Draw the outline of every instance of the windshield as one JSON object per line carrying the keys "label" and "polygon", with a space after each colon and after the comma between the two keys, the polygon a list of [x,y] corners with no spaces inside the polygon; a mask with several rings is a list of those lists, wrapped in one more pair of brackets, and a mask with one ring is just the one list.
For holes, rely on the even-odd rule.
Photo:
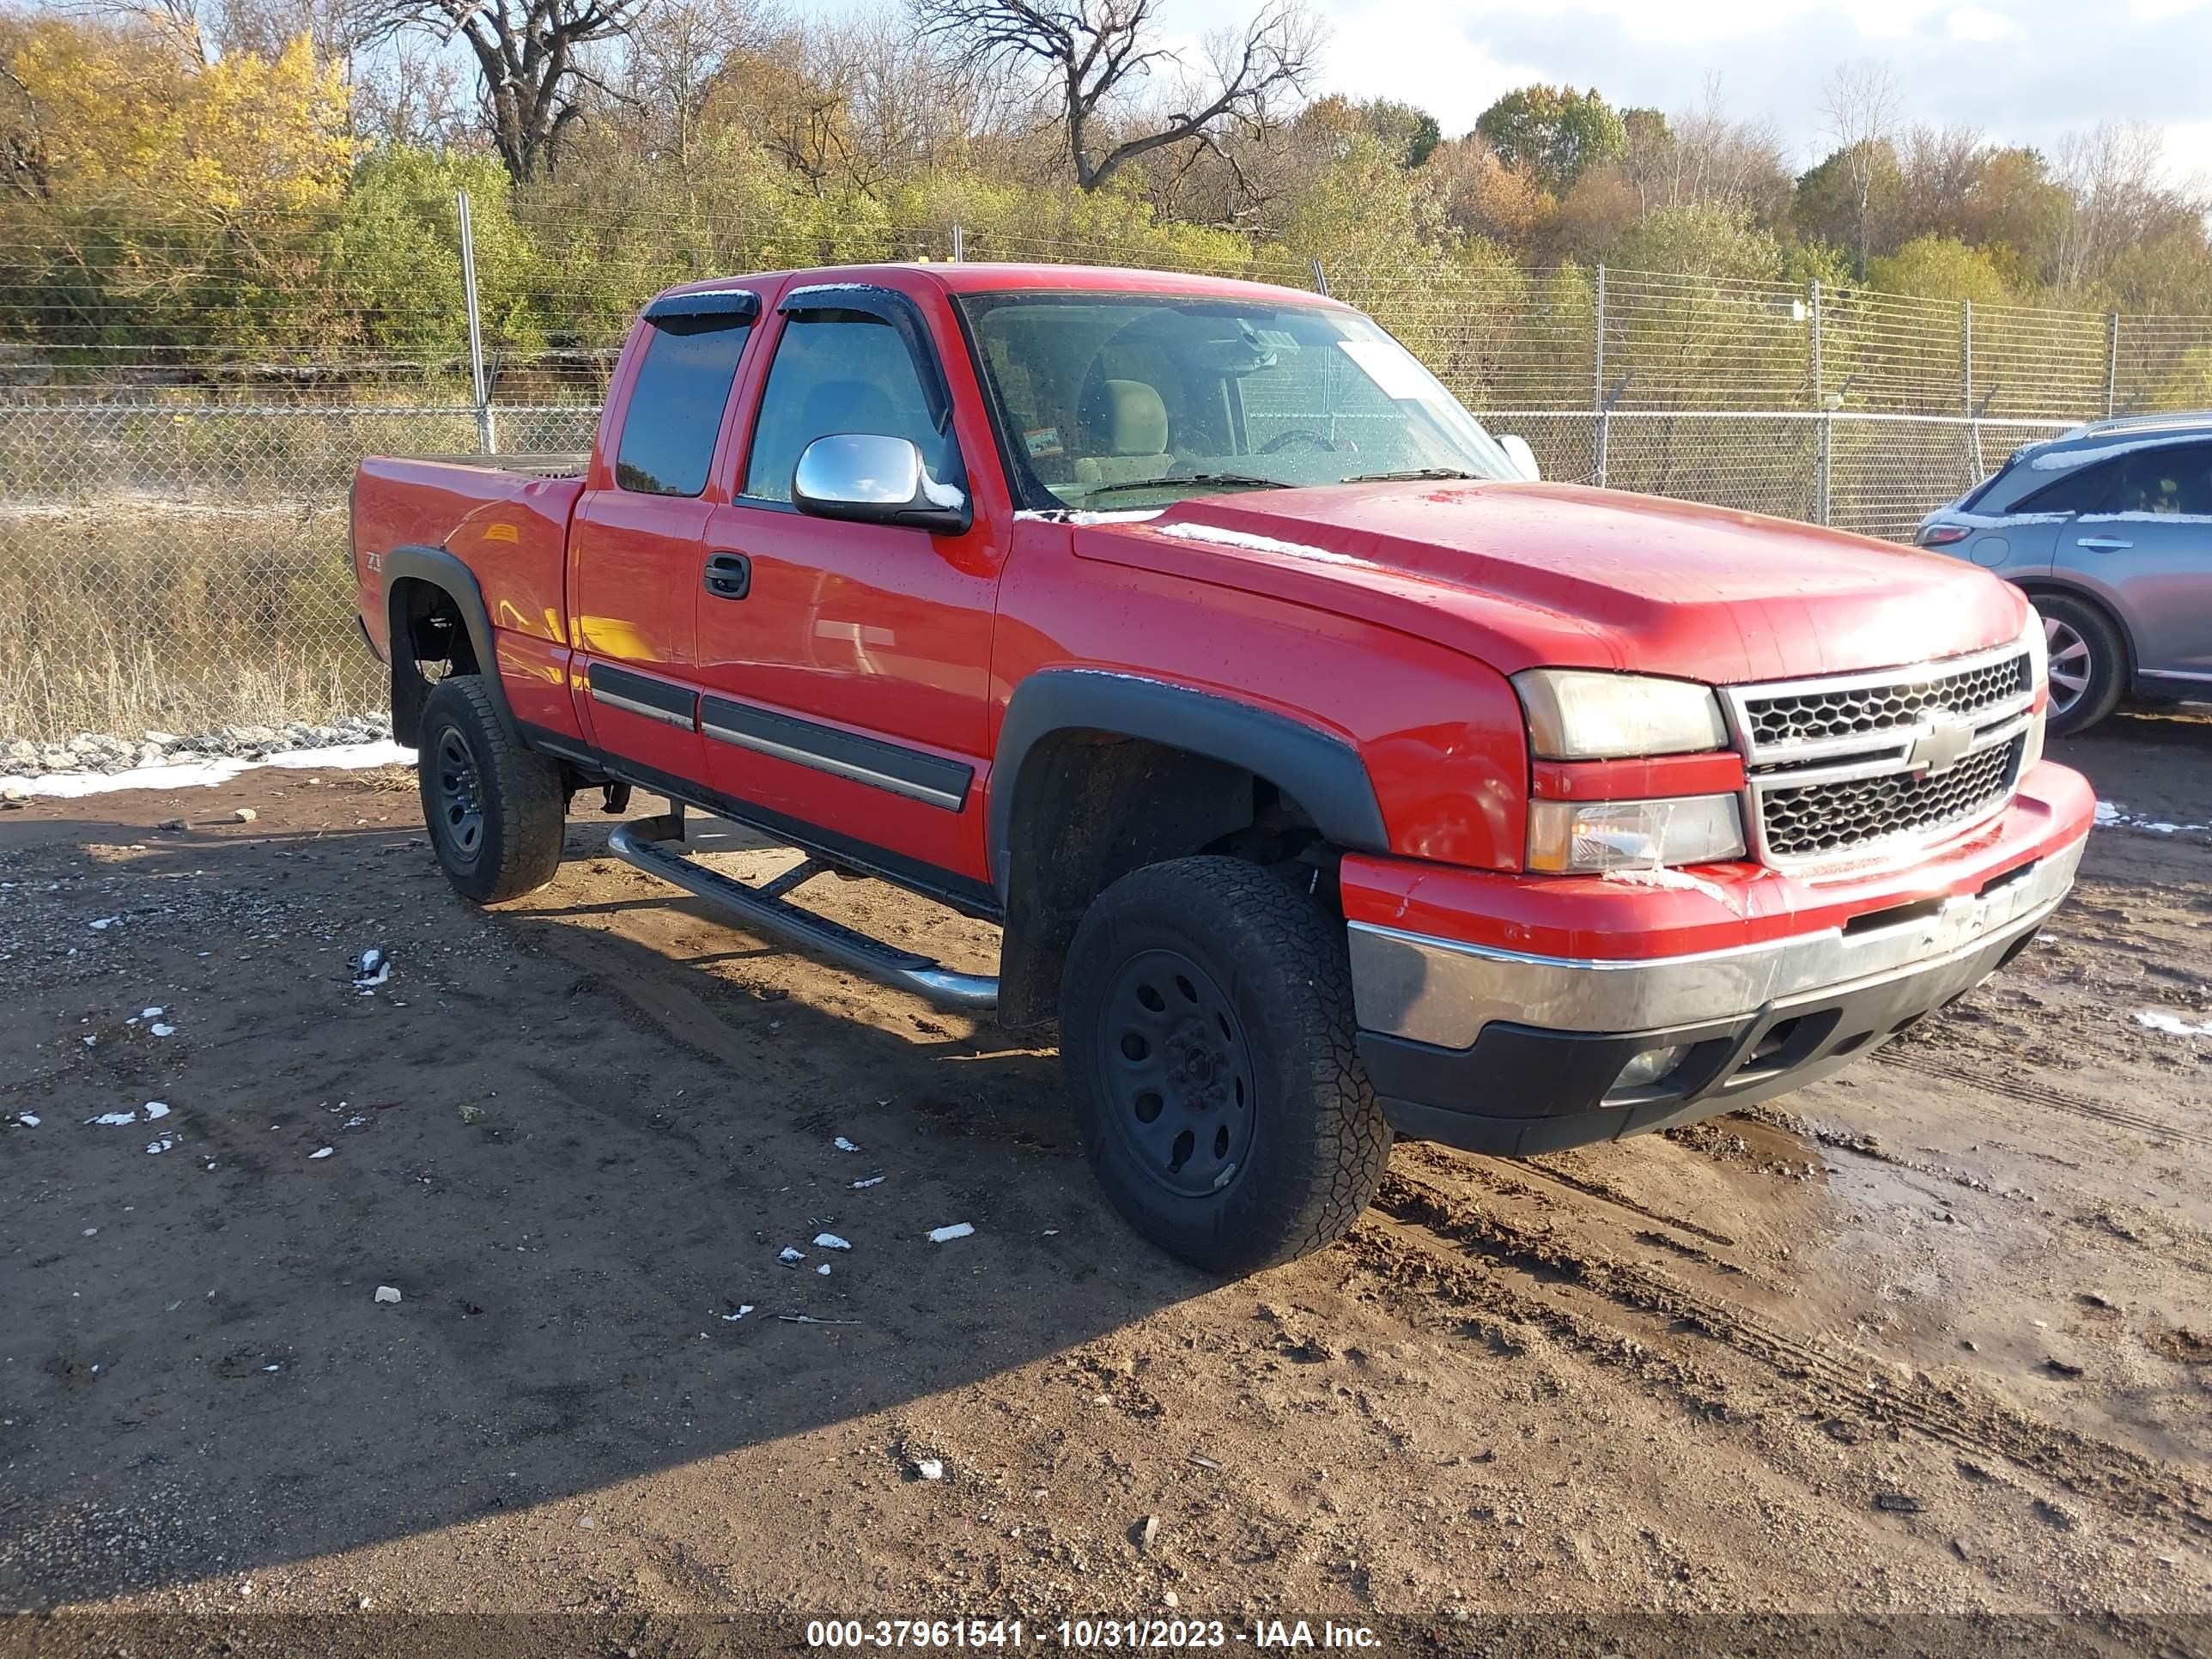
{"label": "windshield", "polygon": [[1336,307],[1215,297],[1089,293],[986,293],[960,301],[980,352],[999,432],[1027,507],[1140,509],[1225,490],[1316,485],[1389,477],[1516,479],[1511,460],[1431,374],[1367,317]]}

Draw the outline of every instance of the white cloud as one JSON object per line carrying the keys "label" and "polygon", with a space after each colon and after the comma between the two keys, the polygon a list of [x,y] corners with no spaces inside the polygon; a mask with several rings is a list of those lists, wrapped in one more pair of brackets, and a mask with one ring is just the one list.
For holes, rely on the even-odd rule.
{"label": "white cloud", "polygon": [[1952,11],[1946,20],[1946,32],[1951,40],[1971,43],[1990,43],[2012,37],[2018,32],[2016,24],[2008,17],[1979,6],[1964,6]]}
{"label": "white cloud", "polygon": [[[1698,104],[1708,76],[1719,74],[1723,104],[1735,115],[1770,119],[1803,166],[1820,155],[1822,84],[1834,65],[1871,58],[1887,63],[1897,76],[1905,121],[1978,125],[1998,140],[2053,148],[2063,133],[2107,120],[2143,119],[2168,126],[2176,158],[2193,168],[2212,162],[2212,143],[2192,130],[2205,127],[2202,66],[2212,58],[2212,0],[1309,0],[1332,27],[1322,84],[1352,96],[1402,98],[1435,113],[1447,135],[1462,134],[1499,94],[1534,79],[1599,88],[1616,105],[1680,110]],[[1170,0],[1169,27],[1197,33],[1243,22],[1257,0]]]}

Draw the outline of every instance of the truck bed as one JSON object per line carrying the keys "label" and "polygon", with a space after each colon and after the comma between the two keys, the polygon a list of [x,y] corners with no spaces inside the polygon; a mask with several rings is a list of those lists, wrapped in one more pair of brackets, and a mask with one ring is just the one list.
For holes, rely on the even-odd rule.
{"label": "truck bed", "polygon": [[530,454],[493,457],[367,457],[356,474],[352,502],[353,549],[361,617],[372,644],[380,655],[389,657],[389,619],[384,585],[386,556],[398,547],[443,550],[470,568],[484,595],[499,597],[490,617],[495,631],[530,635],[532,657],[566,645],[565,550],[569,521],[583,489],[587,456]]}

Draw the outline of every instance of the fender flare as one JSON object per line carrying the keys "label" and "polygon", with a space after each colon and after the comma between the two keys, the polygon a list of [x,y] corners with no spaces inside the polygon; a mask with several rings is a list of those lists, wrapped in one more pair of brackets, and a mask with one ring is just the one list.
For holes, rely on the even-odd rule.
{"label": "fender flare", "polygon": [[1036,744],[1057,732],[1079,729],[1148,740],[1250,770],[1289,793],[1310,814],[1324,839],[1342,848],[1387,852],[1389,841],[1377,797],[1362,757],[1347,740],[1314,726],[1230,697],[1128,673],[1084,669],[1042,670],[1016,685],[1002,720],[989,779],[988,817],[991,869],[1002,901],[1009,897],[1012,824],[1024,766]]}
{"label": "fender flare", "polygon": [[393,609],[394,589],[400,580],[419,580],[446,593],[459,611],[479,672],[509,738],[516,737],[518,730],[499,671],[493,629],[475,573],[460,559],[444,548],[405,544],[392,550],[384,556],[384,594],[390,641],[389,653],[395,678],[400,671],[399,620]]}

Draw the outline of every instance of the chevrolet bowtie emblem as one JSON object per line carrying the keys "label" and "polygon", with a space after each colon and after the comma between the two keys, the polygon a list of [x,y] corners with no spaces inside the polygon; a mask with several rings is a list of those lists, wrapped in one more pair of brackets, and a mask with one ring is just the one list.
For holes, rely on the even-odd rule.
{"label": "chevrolet bowtie emblem", "polygon": [[1917,775],[1940,775],[1952,770],[1969,751],[1976,732],[1972,721],[1938,708],[1929,711],[1923,717],[1925,729],[1916,737],[1908,758],[1909,766]]}

